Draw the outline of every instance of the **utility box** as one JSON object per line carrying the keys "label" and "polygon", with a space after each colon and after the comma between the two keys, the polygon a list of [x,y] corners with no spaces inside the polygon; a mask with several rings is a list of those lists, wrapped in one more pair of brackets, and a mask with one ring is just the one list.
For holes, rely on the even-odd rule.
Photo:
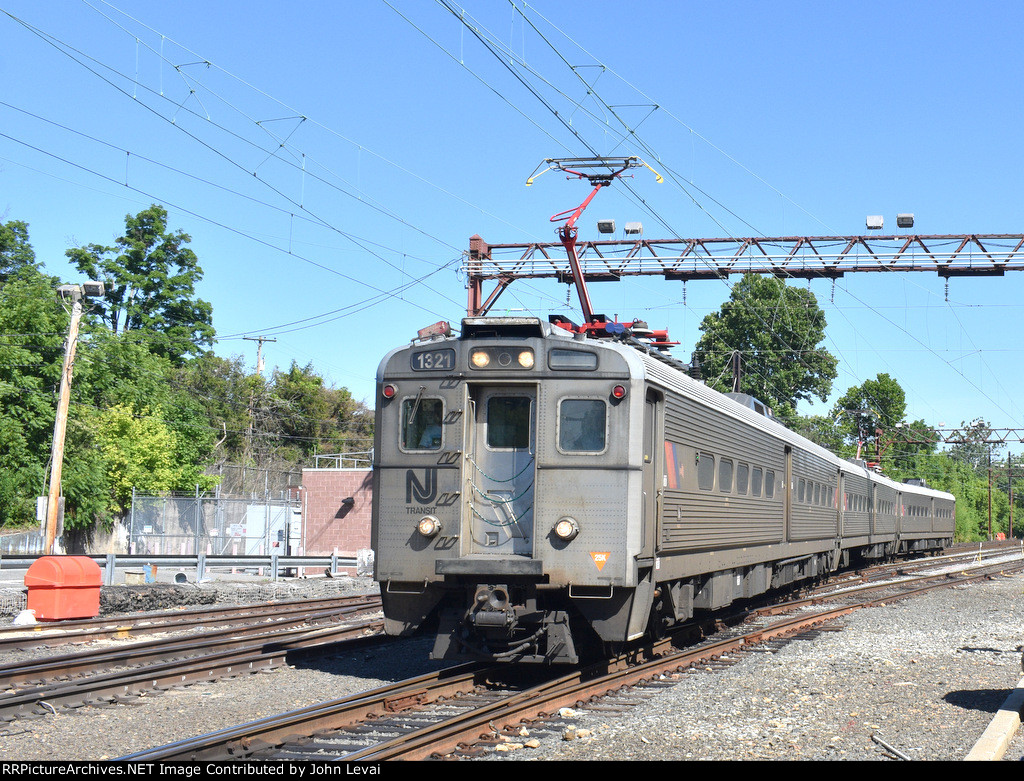
{"label": "utility box", "polygon": [[33,611],[37,620],[44,621],[96,617],[99,613],[101,579],[101,569],[91,558],[83,556],[45,556],[36,560],[28,569],[25,576],[25,584],[27,588],[27,608]]}

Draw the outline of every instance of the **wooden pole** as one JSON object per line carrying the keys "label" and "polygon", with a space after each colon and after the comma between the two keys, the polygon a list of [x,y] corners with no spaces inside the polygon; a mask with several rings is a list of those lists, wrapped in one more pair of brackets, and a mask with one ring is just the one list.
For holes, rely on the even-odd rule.
{"label": "wooden pole", "polygon": [[1013,509],[1014,495],[1013,490],[1012,453],[1008,453],[1008,482],[1009,504],[1009,538],[1013,539],[1013,527],[1014,513]]}
{"label": "wooden pole", "polygon": [[75,293],[74,297],[62,369],[60,391],[55,423],[51,455],[51,471],[47,509],[45,554],[52,554],[57,530],[59,502],[61,494],[61,478],[66,430],[69,407],[72,373],[82,312],[81,293]]}

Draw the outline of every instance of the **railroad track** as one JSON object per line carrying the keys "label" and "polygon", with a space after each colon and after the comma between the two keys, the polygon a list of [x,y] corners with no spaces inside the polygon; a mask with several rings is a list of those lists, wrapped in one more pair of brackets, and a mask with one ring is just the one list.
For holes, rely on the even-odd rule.
{"label": "railroad track", "polygon": [[365,617],[380,610],[379,600],[371,597],[316,601],[319,609],[300,611],[298,602],[285,612],[266,613],[260,622],[205,632],[194,629],[191,633],[145,642],[136,642],[116,648],[100,647],[81,652],[11,663],[0,668],[0,722],[63,708],[116,701],[146,692],[248,673],[271,670],[286,663],[290,655],[346,644],[350,646],[383,643],[382,621]]}
{"label": "railroad track", "polygon": [[283,626],[289,622],[304,621],[304,616],[327,611],[371,608],[380,609],[380,599],[376,596],[364,595],[310,600],[295,600],[252,605],[165,611],[126,616],[113,616],[55,622],[42,622],[29,626],[12,626],[0,627],[0,653],[13,650],[88,643],[104,639],[127,639],[148,634],[205,630],[218,626],[238,627],[247,624],[278,623]]}
{"label": "railroad track", "polygon": [[862,608],[910,597],[925,590],[965,584],[1001,572],[1024,569],[1024,562],[994,564],[989,571],[974,570],[958,577],[945,573],[918,578],[864,585],[854,600],[849,591],[832,596],[841,604],[822,608],[823,597],[794,601],[788,608],[793,614],[778,619],[770,613],[749,613],[753,626],[734,627],[691,648],[679,650],[669,638],[587,669],[579,669],[526,685],[514,685],[504,677],[512,670],[506,667],[463,666],[409,680],[358,695],[324,703],[122,757],[126,761],[267,760],[312,760],[381,761],[391,759],[424,759],[471,754],[481,742],[494,744],[516,734],[525,722],[552,722],[564,708],[574,708],[604,700],[604,707],[629,708],[629,696],[623,699],[622,692],[636,686],[650,690],[670,684],[664,678],[696,666],[711,667],[733,663],[743,654],[801,635],[833,628],[835,620]]}
{"label": "railroad track", "polygon": [[948,567],[990,561],[1001,561],[1024,556],[1024,552],[1017,546],[1005,546],[980,550],[972,546],[962,544],[956,552],[861,567],[851,571],[834,574],[823,584],[796,589],[796,593],[803,595],[826,593],[853,584],[876,582],[880,580],[908,575],[917,572],[927,572]]}

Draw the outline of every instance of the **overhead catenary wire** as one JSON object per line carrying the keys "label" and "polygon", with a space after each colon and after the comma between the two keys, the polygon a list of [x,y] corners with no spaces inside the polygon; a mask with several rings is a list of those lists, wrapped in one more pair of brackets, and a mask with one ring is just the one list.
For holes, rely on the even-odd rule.
{"label": "overhead catenary wire", "polygon": [[[658,160],[661,167],[669,173],[670,177],[675,178],[675,170],[668,164],[648,146],[642,142],[638,134],[616,115],[616,113],[608,103],[600,99],[597,91],[593,84],[587,82],[579,75],[578,66],[571,65],[567,59],[558,52],[556,47],[554,47],[538,30],[538,35],[556,52],[563,63],[572,70],[573,74],[582,82],[586,85],[588,98],[592,98],[598,101],[608,110],[609,114],[619,119],[626,132],[619,137],[623,139],[629,138],[629,140],[638,142],[639,146],[647,153],[652,155],[652,158]],[[646,200],[635,194],[632,188],[627,185],[623,188],[630,192],[643,207],[662,224],[669,229],[672,234],[678,237],[678,233],[672,230],[670,225],[668,223],[657,211],[650,207]],[[979,387],[968,378],[954,366],[950,363],[947,362],[948,365],[971,383],[974,388],[986,398],[995,404],[998,408],[1002,409],[1002,407]],[[501,52],[511,60],[515,61],[523,66],[525,70],[529,70],[531,72],[536,72],[532,69],[526,68],[525,63],[514,55],[510,48],[504,47]],[[451,13],[461,19],[465,16],[464,12],[456,12],[447,0],[439,0],[440,3]],[[493,51],[498,49],[497,44],[490,42],[486,42],[486,46]],[[537,28],[528,20],[525,11],[521,12],[524,19],[535,29]],[[692,195],[686,191],[686,188],[681,186],[681,188],[691,199],[695,200]],[[740,166],[746,171],[752,175],[757,176],[749,169],[744,166]],[[740,165],[735,159],[730,156],[726,155],[730,160],[738,165]],[[781,196],[787,197],[775,188],[771,188]],[[730,210],[726,210],[735,217],[739,217]],[[545,83],[551,84],[550,79],[545,79]],[[721,280],[731,287],[726,279]],[[761,177],[756,177],[761,181],[767,184]],[[549,105],[545,102],[544,105],[551,110]],[[603,63],[599,63],[602,68],[606,67]],[[535,90],[530,89],[532,94],[536,94]],[[582,107],[578,101],[575,106]],[[724,206],[716,201],[715,201],[718,206]],[[718,147],[714,147],[716,150],[721,151]],[[512,2],[514,9],[516,3]],[[526,5],[524,2],[523,6],[525,10]],[[568,97],[563,91],[563,96]],[[845,363],[849,366],[849,361]],[[786,198],[792,202],[792,199]],[[806,212],[806,210],[801,208],[802,210]],[[919,341],[922,345],[924,343]],[[840,356],[842,354],[840,350]],[[657,105],[652,102],[652,104]]]}
{"label": "overhead catenary wire", "polygon": [[[280,138],[286,138],[288,134],[287,129],[286,129],[280,134],[268,132],[268,135],[272,135],[275,139]],[[624,136],[620,133],[615,135],[611,143],[619,143]],[[534,9],[530,8],[530,14],[532,18],[536,18],[537,14]],[[527,4],[522,4],[524,11],[524,16],[527,9]],[[668,110],[663,108],[659,109],[659,113],[664,113]],[[865,337],[865,342],[869,343],[872,341],[869,337]],[[701,141],[706,141],[705,137],[701,136]],[[614,74],[616,72],[609,70],[610,73]],[[593,105],[593,100],[591,100],[589,104]],[[110,6],[109,2],[104,4],[105,5]],[[194,58],[199,62],[200,58]],[[525,39],[525,31],[524,29],[524,41]],[[282,114],[287,114],[287,112],[282,112]],[[844,361],[845,364],[849,362]],[[610,104],[613,101],[609,101]],[[188,59],[187,57],[183,59]],[[210,103],[207,101],[208,105]],[[266,126],[263,128],[266,129]],[[301,199],[298,200],[301,202]]]}

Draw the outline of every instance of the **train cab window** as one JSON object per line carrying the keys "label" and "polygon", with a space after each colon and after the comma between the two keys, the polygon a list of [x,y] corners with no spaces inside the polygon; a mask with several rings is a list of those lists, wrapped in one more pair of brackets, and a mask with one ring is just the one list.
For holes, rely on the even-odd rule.
{"label": "train cab window", "polygon": [[741,462],[737,464],[736,475],[736,492],[740,495],[747,495],[749,476],[749,466],[745,463]]}
{"label": "train cab window", "polygon": [[732,460],[723,458],[720,462],[719,467],[719,491],[725,493],[731,493],[733,480],[733,469],[734,465]]}
{"label": "train cab window", "polygon": [[754,467],[752,471],[751,480],[751,494],[755,497],[760,497],[762,489],[763,477],[763,471],[761,467]]}
{"label": "train cab window", "polygon": [[487,438],[487,446],[493,449],[528,449],[531,443],[531,398],[522,396],[491,396],[487,401]]}
{"label": "train cab window", "polygon": [[710,491],[714,488],[715,468],[715,459],[713,455],[705,453],[699,453],[697,463],[697,473],[698,487],[702,490]]}
{"label": "train cab window", "polygon": [[773,498],[775,491],[775,473],[771,470],[767,470],[765,474],[765,498]]}
{"label": "train cab window", "polygon": [[443,400],[439,399],[423,398],[405,399],[402,408],[401,444],[402,450],[426,450],[433,451],[440,450],[442,443]]}
{"label": "train cab window", "polygon": [[564,399],[559,402],[558,443],[559,449],[565,452],[599,452],[605,450],[606,438],[606,430],[607,406],[605,400],[585,399]]}

